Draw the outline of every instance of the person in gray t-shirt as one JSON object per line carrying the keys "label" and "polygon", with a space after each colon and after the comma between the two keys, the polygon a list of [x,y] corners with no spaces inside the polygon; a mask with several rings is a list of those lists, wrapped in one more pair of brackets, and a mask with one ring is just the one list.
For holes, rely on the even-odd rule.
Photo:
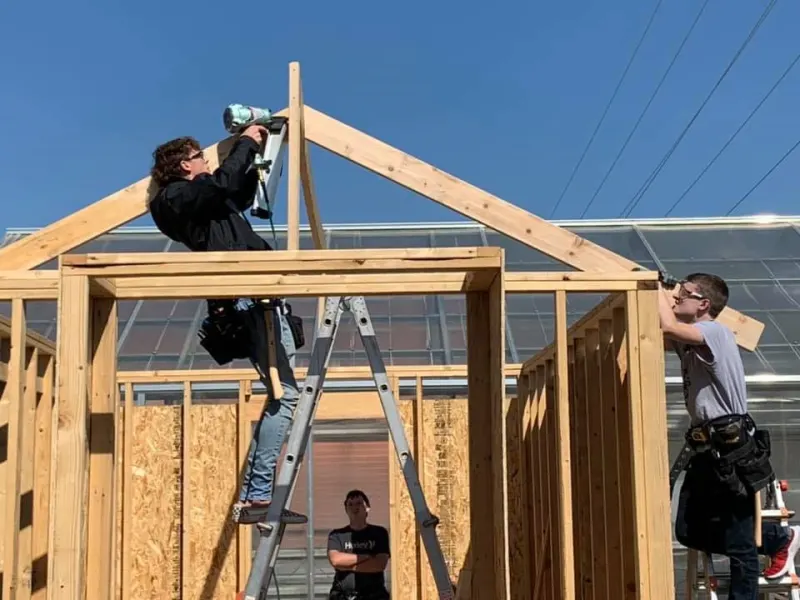
{"label": "person in gray t-shirt", "polygon": [[734,333],[728,328],[714,319],[696,321],[692,326],[702,338],[703,345],[674,343],[674,349],[680,358],[686,404],[693,426],[725,415],[745,415],[748,409],[743,365]]}
{"label": "person in gray t-shirt", "polygon": [[[685,402],[693,429],[716,419],[748,415],[744,368],[734,333],[716,319],[728,303],[729,290],[724,280],[715,275],[696,273],[689,276],[671,291],[662,287],[659,296],[659,313],[666,348],[675,350],[681,361]],[[762,523],[762,545],[757,549],[754,538],[755,501],[752,492],[738,493],[724,481],[725,470],[718,465],[712,451],[698,451],[690,460],[681,490],[675,529],[677,540],[686,547],[729,556],[731,568],[730,600],[757,598],[759,567],[758,553],[770,557],[770,564],[762,575],[769,579],[780,578],[786,574],[800,547],[800,527],[784,528],[775,522]],[[738,477],[733,470],[727,477]]]}

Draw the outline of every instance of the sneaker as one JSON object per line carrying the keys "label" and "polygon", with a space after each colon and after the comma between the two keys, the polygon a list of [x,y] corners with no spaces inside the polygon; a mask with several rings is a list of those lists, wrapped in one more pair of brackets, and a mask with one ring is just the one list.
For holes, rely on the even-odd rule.
{"label": "sneaker", "polygon": [[308,522],[307,516],[297,512],[286,509],[282,510],[281,521],[287,524],[304,524]]}
{"label": "sneaker", "polygon": [[[241,524],[255,524],[261,522],[266,518],[268,510],[268,505],[259,505],[255,506],[238,503],[233,507],[232,514],[232,518],[234,522]],[[308,520],[306,516],[284,508],[281,515],[281,521],[286,524],[305,524]]]}
{"label": "sneaker", "polygon": [[777,552],[774,556],[770,557],[770,563],[762,575],[767,579],[779,579],[786,575],[790,569],[794,564],[795,557],[800,549],[800,526],[794,526],[790,528],[790,538],[786,545]]}

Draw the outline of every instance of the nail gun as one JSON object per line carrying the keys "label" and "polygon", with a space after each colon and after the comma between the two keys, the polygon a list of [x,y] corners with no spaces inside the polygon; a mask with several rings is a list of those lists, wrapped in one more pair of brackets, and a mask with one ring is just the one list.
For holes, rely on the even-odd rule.
{"label": "nail gun", "polygon": [[286,117],[277,116],[268,109],[239,104],[232,104],[225,108],[223,115],[223,123],[226,130],[233,135],[240,133],[249,126],[256,125],[264,126],[267,130],[268,134],[265,146],[257,155],[251,168],[257,169],[260,183],[257,189],[250,212],[252,216],[268,220],[272,215],[272,206],[276,196],[278,183],[282,174],[283,156],[287,137],[288,121]]}

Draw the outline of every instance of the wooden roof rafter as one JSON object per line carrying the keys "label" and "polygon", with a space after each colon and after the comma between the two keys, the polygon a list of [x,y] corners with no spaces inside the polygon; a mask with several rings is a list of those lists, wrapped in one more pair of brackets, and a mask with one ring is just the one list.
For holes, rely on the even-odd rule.
{"label": "wooden roof rafter", "polygon": [[[304,102],[298,62],[289,64],[289,106],[276,114],[289,117],[287,250],[299,250],[299,208],[301,187],[316,248],[325,247],[316,199],[307,148],[310,142],[536,250],[579,271],[631,271],[643,268],[632,261],[468,183],[315,109]],[[0,270],[8,271],[33,269],[147,213],[148,200],[154,192],[150,179],[146,177],[0,250]],[[741,346],[750,351],[755,350],[765,325],[729,307],[718,318],[734,331]],[[227,154],[235,138],[229,137],[205,149],[211,168],[216,168]]]}

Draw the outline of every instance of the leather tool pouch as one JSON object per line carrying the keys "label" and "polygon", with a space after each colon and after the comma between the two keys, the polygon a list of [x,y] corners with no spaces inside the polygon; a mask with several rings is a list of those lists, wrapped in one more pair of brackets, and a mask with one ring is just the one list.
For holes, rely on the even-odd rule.
{"label": "leather tool pouch", "polygon": [[755,430],[755,424],[749,416],[732,416],[714,420],[710,425],[710,438],[715,458],[715,474],[723,487],[737,495],[752,494],[764,488],[775,475],[769,459],[771,453],[769,436],[766,431]]}
{"label": "leather tool pouch", "polygon": [[232,309],[225,310],[218,308],[204,320],[198,332],[200,344],[217,363],[222,366],[236,359],[248,358],[249,334]]}
{"label": "leather tool pouch", "polygon": [[757,430],[752,437],[753,443],[753,450],[736,462],[736,469],[740,478],[751,493],[755,493],[766,487],[775,476],[770,460],[771,452],[771,445],[769,433],[764,430]]}

